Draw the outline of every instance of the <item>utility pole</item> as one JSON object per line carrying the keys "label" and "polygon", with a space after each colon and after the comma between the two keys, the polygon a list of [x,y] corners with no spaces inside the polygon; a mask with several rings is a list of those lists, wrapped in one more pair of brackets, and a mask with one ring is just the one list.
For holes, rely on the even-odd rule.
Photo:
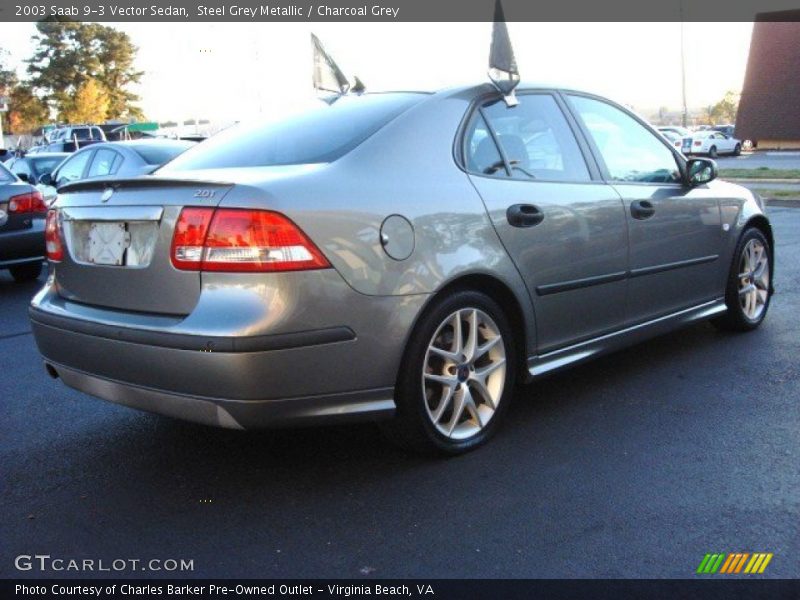
{"label": "utility pole", "polygon": [[685,53],[684,40],[685,34],[684,30],[683,9],[683,2],[681,2],[680,16],[681,20],[680,25],[680,49],[681,71],[682,108],[682,126],[687,128],[688,120],[688,114],[686,94],[686,82],[685,59]]}

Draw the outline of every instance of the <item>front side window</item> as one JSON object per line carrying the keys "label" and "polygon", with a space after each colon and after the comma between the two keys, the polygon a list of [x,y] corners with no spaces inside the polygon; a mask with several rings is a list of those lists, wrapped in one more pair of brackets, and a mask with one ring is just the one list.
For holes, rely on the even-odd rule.
{"label": "front side window", "polygon": [[486,130],[485,121],[492,130],[506,157],[512,177],[521,179],[559,181],[589,181],[590,175],[577,142],[561,110],[552,96],[548,94],[522,94],[517,106],[509,107],[500,99],[483,106],[481,111],[474,118],[474,125],[468,126],[465,147],[468,168],[481,173],[508,176],[493,140]]}
{"label": "front side window", "polygon": [[62,165],[58,173],[57,185],[60,186],[70,182],[75,181],[81,178],[88,161],[93,152],[79,152]]}
{"label": "front side window", "polygon": [[96,151],[87,175],[87,178],[91,178],[109,175],[114,173],[114,163],[118,156],[118,152],[103,148]]}
{"label": "front side window", "polygon": [[670,149],[652,132],[631,116],[619,109],[605,102],[581,96],[570,96],[571,101],[589,133],[602,158],[611,180],[623,182],[662,183],[680,182],[681,178],[676,159]]}

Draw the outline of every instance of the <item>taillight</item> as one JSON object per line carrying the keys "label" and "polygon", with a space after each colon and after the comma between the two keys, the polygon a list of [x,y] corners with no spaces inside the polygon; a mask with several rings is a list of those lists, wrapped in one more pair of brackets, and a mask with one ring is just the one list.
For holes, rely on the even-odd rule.
{"label": "taillight", "polygon": [[702,141],[701,141],[697,140],[699,141],[694,141],[693,145],[696,146],[700,146],[702,145]]}
{"label": "taillight", "polygon": [[289,271],[328,268],[330,264],[316,247],[295,224],[282,215],[274,212],[261,210],[231,209],[184,208],[177,222],[171,248],[171,262],[177,269],[188,270],[251,272]]}
{"label": "taillight", "polygon": [[63,259],[64,254],[58,210],[52,209],[47,212],[45,231],[45,237],[47,257],[49,261],[58,262]]}
{"label": "taillight", "polygon": [[44,202],[42,194],[36,190],[15,196],[9,198],[8,212],[17,214],[22,213],[43,213],[47,212],[47,208]]}
{"label": "taillight", "polygon": [[175,228],[171,248],[171,258],[173,265],[177,268],[185,270],[200,270],[203,257],[204,243],[208,232],[208,228],[215,209],[208,208],[183,208]]}

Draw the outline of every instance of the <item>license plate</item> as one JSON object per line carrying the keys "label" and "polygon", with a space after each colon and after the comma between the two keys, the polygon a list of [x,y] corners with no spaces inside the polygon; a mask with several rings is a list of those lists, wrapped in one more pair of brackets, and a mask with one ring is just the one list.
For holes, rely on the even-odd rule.
{"label": "license plate", "polygon": [[123,265],[124,254],[129,242],[129,236],[127,232],[125,223],[92,223],[89,233],[89,262],[100,265],[112,265],[119,266]]}
{"label": "license plate", "polygon": [[684,151],[684,152],[691,149],[691,141],[685,141],[683,142],[682,151]]}

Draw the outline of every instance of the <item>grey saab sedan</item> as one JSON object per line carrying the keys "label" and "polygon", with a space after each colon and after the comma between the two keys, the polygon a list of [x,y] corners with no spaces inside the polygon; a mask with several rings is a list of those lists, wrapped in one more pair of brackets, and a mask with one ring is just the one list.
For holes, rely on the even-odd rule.
{"label": "grey saab sedan", "polygon": [[353,93],[291,118],[258,126],[236,126],[191,149],[149,177],[78,182],[63,187],[45,226],[50,275],[29,309],[35,337],[49,374],[73,388],[119,404],[205,424],[240,429],[357,419],[378,420],[393,438],[422,451],[456,454],[477,447],[495,433],[512,399],[515,380],[527,381],[698,320],[710,320],[723,329],[748,332],[763,321],[772,295],[773,237],[761,198],[744,188],[716,179],[716,164],[705,158],[688,160],[655,130],[626,109],[603,98],[574,90],[520,84],[514,103],[488,84],[424,93]]}

